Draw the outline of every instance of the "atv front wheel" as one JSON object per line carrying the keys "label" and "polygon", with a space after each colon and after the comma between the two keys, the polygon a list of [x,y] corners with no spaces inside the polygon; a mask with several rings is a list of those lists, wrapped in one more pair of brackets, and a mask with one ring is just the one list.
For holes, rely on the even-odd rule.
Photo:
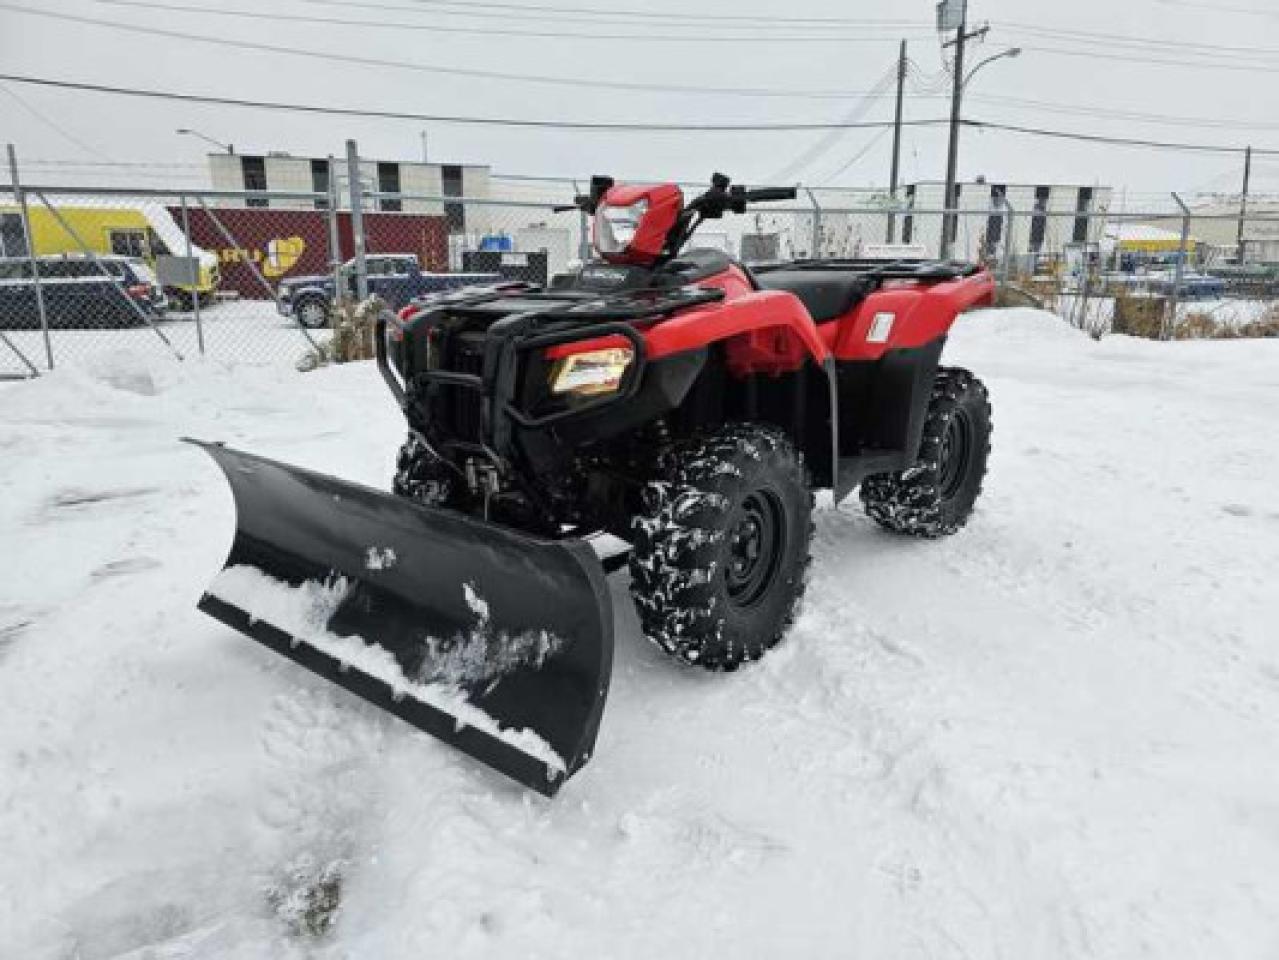
{"label": "atv front wheel", "polygon": [[685,662],[716,670],[733,670],[746,661],[757,660],[781,639],[793,618],[804,589],[812,529],[812,500],[801,456],[780,429],[760,424],[733,424],[667,448],[658,459],[657,477],[645,485],[643,511],[633,522],[633,549],[630,560],[631,591],[645,635],[668,653]]}
{"label": "atv front wheel", "polygon": [[990,450],[991,408],[984,384],[969,372],[958,368],[941,368],[936,375],[917,462],[906,470],[868,477],[861,486],[860,496],[867,514],[882,526],[895,532],[926,538],[935,538],[955,533],[968,522],[981,489]]}
{"label": "atv front wheel", "polygon": [[431,506],[460,507],[465,499],[465,492],[462,479],[454,469],[434,457],[425,444],[411,433],[400,449],[392,485],[393,492],[398,495]]}

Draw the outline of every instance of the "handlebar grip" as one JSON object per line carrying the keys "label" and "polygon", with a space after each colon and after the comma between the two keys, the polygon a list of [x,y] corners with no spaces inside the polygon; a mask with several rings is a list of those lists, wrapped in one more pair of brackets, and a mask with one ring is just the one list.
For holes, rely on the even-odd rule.
{"label": "handlebar grip", "polygon": [[747,191],[746,198],[748,202],[759,202],[793,200],[797,198],[797,190],[793,187],[788,188],[760,188]]}

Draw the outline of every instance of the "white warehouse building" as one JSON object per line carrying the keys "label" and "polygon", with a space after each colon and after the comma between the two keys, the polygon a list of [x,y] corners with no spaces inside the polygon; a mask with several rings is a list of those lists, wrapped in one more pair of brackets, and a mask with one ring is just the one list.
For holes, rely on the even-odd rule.
{"label": "white warehouse building", "polygon": [[[957,184],[958,196],[957,208],[962,212],[957,219],[954,256],[961,259],[979,259],[982,254],[1004,253],[1008,239],[1003,236],[1005,203],[1012,209],[1013,217],[1011,252],[1018,256],[1060,250],[1069,245],[1099,245],[1104,237],[1104,218],[1098,215],[1108,212],[1113,194],[1111,187],[1074,184],[1025,184],[992,182],[982,179]],[[901,241],[925,244],[933,254],[938,251],[941,235],[945,185],[943,181],[923,181],[905,186],[901,200],[906,207],[926,212],[903,216]]]}
{"label": "white warehouse building", "polygon": [[[448,203],[423,198],[461,197],[483,199],[489,196],[490,170],[484,165],[375,160],[362,158],[360,162],[361,187],[367,193],[400,194],[404,197],[369,198],[364,205],[366,210],[434,215],[449,214],[451,223],[457,218],[460,233],[462,223],[478,210],[473,206],[463,219],[460,203],[454,211]],[[210,153],[208,159],[211,184],[215,190],[276,192],[328,193],[331,163],[327,157],[300,157],[279,151],[263,155],[232,153]],[[277,209],[324,208],[324,200],[265,197],[247,199],[247,206]],[[345,158],[334,158],[331,171],[342,197],[338,205],[345,208],[350,187]],[[466,223],[466,230],[481,229],[480,224]]]}

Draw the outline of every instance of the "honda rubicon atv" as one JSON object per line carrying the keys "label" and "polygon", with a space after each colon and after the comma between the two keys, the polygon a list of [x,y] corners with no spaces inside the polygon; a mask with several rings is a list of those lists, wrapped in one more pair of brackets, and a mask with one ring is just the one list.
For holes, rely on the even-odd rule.
{"label": "honda rubicon atv", "polygon": [[961,311],[992,302],[994,286],[988,272],[968,264],[932,261],[802,260],[747,268],[719,251],[687,248],[699,224],[760,202],[794,199],[794,189],[744,189],[716,174],[708,191],[686,203],[677,185],[624,186],[600,176],[574,205],[592,216],[597,259],[543,289],[517,282],[474,287],[424,297],[377,322],[377,363],[408,424],[390,495],[213,444],[204,445],[226,472],[236,499],[238,527],[231,555],[200,607],[278,651],[549,796],[591,756],[612,670],[612,611],[604,574],[625,564],[644,635],[680,662],[722,672],[758,658],[784,636],[803,594],[810,554],[814,490],[831,490],[836,505],[858,487],[865,510],[883,528],[920,538],[953,534],[970,519],[990,450],[991,412],[985,388],[969,371],[939,365],[947,333]]}

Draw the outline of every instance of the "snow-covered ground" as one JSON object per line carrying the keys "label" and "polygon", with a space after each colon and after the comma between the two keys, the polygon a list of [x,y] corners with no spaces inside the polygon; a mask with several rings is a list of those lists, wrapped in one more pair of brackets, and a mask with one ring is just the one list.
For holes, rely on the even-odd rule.
{"label": "snow-covered ground", "polygon": [[853,502],[819,512],[814,572],[804,611],[789,639],[756,667],[720,677],[677,668],[638,637],[623,578],[617,577],[618,663],[595,759],[551,802],[529,794],[198,613],[193,604],[223,561],[232,530],[231,498],[215,466],[179,436],[210,437],[361,481],[385,486],[401,431],[397,412],[369,364],[308,373],[120,355],[0,389],[0,949],[4,958],[557,957],[1265,957],[1279,949],[1279,507],[1273,493],[1278,471],[1279,342],[1094,342],[1049,316],[1025,310],[974,314],[961,321],[947,354],[987,379],[996,410],[995,448],[986,493],[971,527],[944,543],[901,540],[874,529]]}

